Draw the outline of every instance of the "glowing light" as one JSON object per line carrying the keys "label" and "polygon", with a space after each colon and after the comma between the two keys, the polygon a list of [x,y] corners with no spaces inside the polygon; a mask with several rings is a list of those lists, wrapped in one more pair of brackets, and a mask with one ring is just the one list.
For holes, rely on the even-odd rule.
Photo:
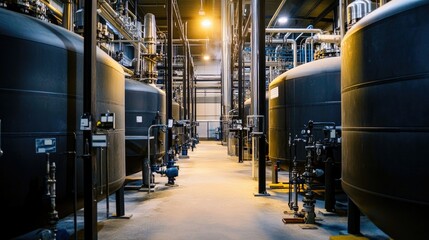
{"label": "glowing light", "polygon": [[288,18],[286,17],[281,17],[278,19],[278,23],[281,24],[285,24],[288,20]]}
{"label": "glowing light", "polygon": [[203,56],[203,60],[208,61],[210,60],[210,56],[206,54]]}
{"label": "glowing light", "polygon": [[206,18],[207,19],[203,19],[201,23],[202,27],[207,28],[211,27],[212,23],[211,20]]}

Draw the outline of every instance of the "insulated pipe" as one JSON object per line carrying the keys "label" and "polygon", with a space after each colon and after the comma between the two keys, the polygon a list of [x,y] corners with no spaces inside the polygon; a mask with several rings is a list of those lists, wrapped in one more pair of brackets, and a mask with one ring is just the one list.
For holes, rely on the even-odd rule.
{"label": "insulated pipe", "polygon": [[332,43],[336,44],[340,44],[341,42],[341,36],[339,35],[333,35],[321,34],[317,34],[310,38],[316,42]]}
{"label": "insulated pipe", "polygon": [[231,93],[230,89],[231,83],[231,74],[230,76],[231,71],[230,67],[231,67],[230,59],[231,53],[231,41],[230,36],[231,38],[230,27],[230,5],[229,0],[222,0],[221,4],[222,28],[222,43],[223,41],[222,48],[222,93],[223,97],[222,102],[223,110],[222,115],[225,117],[231,108]]}
{"label": "insulated pipe", "polygon": [[156,82],[158,73],[157,74],[156,67],[156,60],[155,62],[154,57],[156,54],[156,45],[157,41],[156,28],[155,16],[151,13],[147,13],[144,17],[144,30],[143,39],[147,49],[148,59],[144,60],[145,66],[144,70],[145,80],[146,80],[150,83]]}

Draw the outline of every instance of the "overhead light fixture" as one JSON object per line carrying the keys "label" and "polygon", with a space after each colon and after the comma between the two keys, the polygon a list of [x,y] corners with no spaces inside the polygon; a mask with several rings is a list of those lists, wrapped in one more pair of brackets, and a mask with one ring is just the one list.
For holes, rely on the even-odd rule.
{"label": "overhead light fixture", "polygon": [[278,19],[278,23],[281,24],[285,24],[288,20],[288,18],[286,17],[281,17]]}
{"label": "overhead light fixture", "polygon": [[209,61],[210,59],[210,55],[206,54],[203,56],[203,60],[205,61]]}
{"label": "overhead light fixture", "polygon": [[212,24],[211,20],[207,18],[206,18],[204,19],[203,19],[201,23],[202,27],[207,28],[209,28]]}
{"label": "overhead light fixture", "polygon": [[205,12],[203,8],[203,0],[201,0],[201,3],[199,13],[200,16],[204,16],[205,14]]}

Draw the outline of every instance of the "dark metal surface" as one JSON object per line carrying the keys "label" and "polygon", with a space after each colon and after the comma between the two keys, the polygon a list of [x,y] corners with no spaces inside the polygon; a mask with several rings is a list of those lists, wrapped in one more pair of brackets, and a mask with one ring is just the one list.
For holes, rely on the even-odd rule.
{"label": "dark metal surface", "polygon": [[[148,156],[147,141],[148,129],[151,125],[156,124],[165,123],[165,93],[154,85],[140,82],[126,78],[125,89],[125,102],[126,140],[125,144],[126,148],[126,176],[142,171],[142,160]],[[164,143],[164,134],[158,129],[152,129],[150,135],[156,137],[151,142],[150,156],[152,165],[153,163],[165,154]],[[141,122],[137,121],[137,118],[141,118]]]}
{"label": "dark metal surface", "polygon": [[[269,141],[269,157],[272,162],[281,161],[282,167],[288,167],[289,162],[293,157],[293,153],[289,150],[288,141],[290,135],[292,141],[296,136],[301,137],[301,131],[308,122],[310,120],[322,122],[334,122],[339,126],[341,122],[340,97],[340,57],[335,57],[315,61],[297,67],[282,74],[270,83],[270,90],[269,109],[268,113],[269,127],[268,137]],[[297,161],[305,161],[305,152],[303,146],[299,146],[297,152]],[[320,132],[314,132],[316,140],[323,136]],[[278,91],[278,97],[273,97],[273,91]]]}
{"label": "dark metal surface", "polygon": [[429,67],[427,57],[429,53],[429,37],[427,15],[429,11],[429,1],[413,1],[393,1],[376,10],[361,20],[349,30],[342,42],[342,132],[343,136],[342,167],[342,184],[345,191],[365,215],[384,231],[395,239],[423,239],[427,237],[427,230],[418,223],[428,223],[427,217],[429,213],[429,192],[425,190],[429,183],[427,176],[428,168],[427,153],[429,114],[429,101],[428,97],[429,81]]}
{"label": "dark metal surface", "polygon": [[[0,9],[0,48],[3,54],[0,61],[0,117],[2,121],[2,149],[4,153],[0,162],[0,184],[3,213],[7,218],[2,228],[16,230],[4,232],[3,238],[7,239],[43,226],[47,218],[47,204],[45,179],[46,175],[45,154],[35,154],[35,138],[56,138],[57,145],[55,153],[51,153],[49,158],[56,163],[57,172],[56,176],[57,209],[61,218],[73,212],[74,153],[74,146],[77,146],[77,156],[82,156],[83,135],[79,128],[80,124],[79,119],[83,112],[83,42],[82,38],[59,27],[16,13]],[[125,149],[123,145],[125,134],[124,107],[124,77],[122,68],[113,60],[101,51],[97,51],[97,105],[94,118],[108,111],[116,113],[116,129],[110,132],[108,138],[109,146],[107,155],[109,159],[109,192],[114,192],[122,186],[125,178]],[[83,163],[80,157],[77,161],[78,208],[82,208],[83,192]],[[106,187],[104,182],[97,182],[97,199],[100,200],[106,196],[100,193],[101,187]]]}
{"label": "dark metal surface", "polygon": [[[85,0],[84,3],[85,8],[84,13],[84,46],[83,73],[84,77],[83,82],[83,113],[92,118],[94,112],[95,114],[96,102],[96,90],[97,86],[96,81],[96,33],[97,15],[96,11],[97,7],[97,3],[91,0]],[[96,184],[95,180],[96,174],[96,161],[95,150],[92,149],[92,133],[95,128],[93,125],[83,131],[83,141],[81,145],[84,150],[83,152],[84,192],[84,233],[85,239],[91,240],[98,239],[97,232],[97,204],[95,199],[96,193]]]}

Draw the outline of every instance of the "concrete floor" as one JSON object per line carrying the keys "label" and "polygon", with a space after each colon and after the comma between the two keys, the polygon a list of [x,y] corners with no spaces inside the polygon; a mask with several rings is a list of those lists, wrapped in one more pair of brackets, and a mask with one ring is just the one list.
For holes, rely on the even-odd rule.
{"label": "concrete floor", "polygon": [[[106,201],[98,202],[98,238],[104,240],[148,239],[153,240],[179,240],[202,239],[206,240],[233,239],[288,239],[292,240],[327,239],[347,232],[347,218],[345,214],[324,215],[318,212],[324,207],[322,200],[317,200],[316,207],[317,220],[316,229],[302,229],[302,224],[284,224],[281,219],[292,216],[284,212],[289,211],[287,189],[269,189],[269,183],[271,182],[270,167],[267,167],[267,191],[270,196],[254,196],[258,191],[258,182],[252,178],[251,162],[237,163],[238,157],[227,155],[227,148],[214,141],[201,141],[193,152],[189,151],[189,159],[180,159],[177,163],[181,169],[175,183],[179,186],[170,187],[164,186],[168,179],[156,174],[157,189],[149,194],[136,190],[125,190],[125,213],[132,218],[125,219],[106,218]],[[368,239],[391,239],[371,223],[366,217],[361,216],[361,233]],[[110,214],[115,211],[115,199],[113,194],[109,199],[109,208]],[[83,214],[81,210],[78,217],[80,230],[82,227]],[[280,182],[287,178],[286,172],[280,172]],[[71,222],[71,218],[63,220],[59,227]],[[81,229],[78,236],[70,239],[83,239]],[[303,203],[300,199],[300,210]],[[140,177],[139,173],[136,178]]]}

